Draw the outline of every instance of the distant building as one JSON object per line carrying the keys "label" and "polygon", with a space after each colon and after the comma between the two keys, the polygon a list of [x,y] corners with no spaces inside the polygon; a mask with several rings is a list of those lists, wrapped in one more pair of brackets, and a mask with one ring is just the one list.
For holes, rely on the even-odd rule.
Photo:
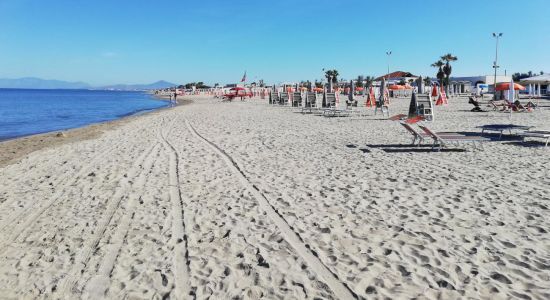
{"label": "distant building", "polygon": [[410,82],[412,79],[413,83],[419,76],[413,75],[413,74],[409,72],[400,71],[396,71],[391,73],[383,75],[375,79],[375,81],[381,81],[383,77],[384,78],[386,79],[386,82],[391,83],[398,83],[403,80],[406,82]]}
{"label": "distant building", "polygon": [[[492,93],[494,86],[494,75],[482,75],[478,76],[456,77],[450,77],[450,83],[451,91],[458,93],[470,93],[479,90],[483,89],[484,92],[491,91]],[[511,76],[497,75],[496,80],[497,83],[506,82],[510,82],[512,78]]]}

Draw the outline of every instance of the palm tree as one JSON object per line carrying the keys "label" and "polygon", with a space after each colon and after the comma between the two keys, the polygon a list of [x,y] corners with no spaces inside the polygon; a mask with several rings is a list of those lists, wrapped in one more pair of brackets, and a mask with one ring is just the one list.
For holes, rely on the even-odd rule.
{"label": "palm tree", "polygon": [[433,67],[439,68],[438,69],[438,73],[437,71],[436,78],[439,80],[440,86],[441,84],[442,86],[445,75],[445,74],[442,68],[444,65],[444,63],[440,60],[439,60],[434,63],[430,65]]}
{"label": "palm tree", "polygon": [[365,80],[366,84],[366,87],[371,87],[373,83],[375,78],[372,76],[366,76]]}
{"label": "palm tree", "polygon": [[339,74],[337,70],[327,70],[325,73],[325,78],[326,76],[327,80],[332,80],[333,83],[337,83],[338,81],[337,77],[338,77]]}
{"label": "palm tree", "polygon": [[363,87],[364,76],[360,75],[358,76],[356,82],[357,80],[356,86],[359,87]]}
{"label": "palm tree", "polygon": [[427,86],[429,86],[433,83],[432,82],[430,77],[426,77],[425,79],[424,77],[424,84]]}
{"label": "palm tree", "polygon": [[448,93],[448,85],[450,81],[450,76],[452,72],[452,67],[449,62],[453,62],[458,60],[458,58],[449,53],[445,54],[446,55],[441,56],[441,61],[443,62],[444,60],[445,64],[443,67],[443,71],[445,75],[446,79],[445,82],[446,90]]}

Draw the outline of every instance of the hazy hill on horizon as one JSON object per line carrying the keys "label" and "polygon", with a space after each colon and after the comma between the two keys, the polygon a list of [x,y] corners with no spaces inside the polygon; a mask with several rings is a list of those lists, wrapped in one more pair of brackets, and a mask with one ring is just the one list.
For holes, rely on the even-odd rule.
{"label": "hazy hill on horizon", "polygon": [[113,90],[147,90],[168,88],[176,86],[176,84],[162,80],[149,84],[121,84],[95,87],[85,82],[73,82],[58,80],[44,79],[33,77],[23,77],[25,78],[10,79],[6,78],[4,79],[0,79],[0,88],[27,89],[90,89]]}

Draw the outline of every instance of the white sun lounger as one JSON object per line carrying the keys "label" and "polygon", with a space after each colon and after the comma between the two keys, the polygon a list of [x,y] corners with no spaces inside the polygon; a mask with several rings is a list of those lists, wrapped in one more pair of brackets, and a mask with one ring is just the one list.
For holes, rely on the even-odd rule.
{"label": "white sun lounger", "polygon": [[418,125],[427,135],[433,139],[433,144],[432,148],[437,148],[439,152],[443,147],[447,147],[447,143],[472,143],[475,149],[476,147],[476,143],[479,143],[481,149],[483,147],[482,142],[490,141],[490,139],[479,136],[454,135],[440,135],[434,132],[427,127],[423,125]]}
{"label": "white sun lounger", "polygon": [[547,147],[550,141],[550,131],[537,131],[533,130],[535,131],[525,131],[519,134],[524,140],[528,137],[531,138],[536,138],[543,139],[545,144],[545,147]]}

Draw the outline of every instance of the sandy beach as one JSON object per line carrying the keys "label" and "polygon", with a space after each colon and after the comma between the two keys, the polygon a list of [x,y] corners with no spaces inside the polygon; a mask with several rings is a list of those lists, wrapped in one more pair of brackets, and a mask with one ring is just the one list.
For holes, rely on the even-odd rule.
{"label": "sandy beach", "polygon": [[[513,139],[487,142],[481,151],[464,144],[436,153],[428,147],[409,147],[411,138],[400,125],[370,111],[365,118],[331,118],[299,113],[296,109],[269,106],[266,99],[224,103],[206,96],[187,97],[194,102],[113,123],[82,128],[88,135],[68,133],[68,138],[48,137],[56,142],[33,141],[36,147],[27,148],[24,138],[1,143],[11,154],[0,159],[0,299],[322,299],[550,299],[550,173],[550,149],[536,142],[525,144]],[[436,131],[480,132],[476,126],[494,123],[529,125],[549,130],[550,111],[545,108],[531,113],[515,113],[510,121],[506,113],[492,112],[472,113],[466,99],[451,99],[449,105],[436,108],[435,122],[428,125]],[[390,113],[407,113],[410,99],[393,99]]]}

